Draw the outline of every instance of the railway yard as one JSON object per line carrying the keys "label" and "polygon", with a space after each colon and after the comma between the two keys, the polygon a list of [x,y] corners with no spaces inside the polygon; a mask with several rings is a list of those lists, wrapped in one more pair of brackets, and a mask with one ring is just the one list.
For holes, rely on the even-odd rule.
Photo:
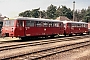
{"label": "railway yard", "polygon": [[17,38],[0,38],[1,42],[0,40],[0,59],[3,60],[89,60],[90,58],[90,47],[89,49],[90,45],[90,36],[88,35],[84,35],[80,36],[76,36],[68,37],[70,36],[66,37],[61,36],[63,37],[48,38],[47,39],[43,38],[34,40],[36,39],[32,39],[30,40],[24,41]]}
{"label": "railway yard", "polygon": [[[71,1],[50,1],[50,0],[46,2],[46,0],[44,1],[7,1],[0,1],[1,3],[1,8],[3,5],[4,9],[2,8],[0,11],[1,12],[0,15],[0,60],[90,60],[90,6],[87,7],[89,8],[84,8],[90,3],[87,3],[87,1],[73,1],[73,7],[71,7]],[[7,7],[12,8],[9,10],[4,8]],[[48,6],[50,3],[51,5],[46,8],[47,4]],[[75,8],[76,4],[75,4],[76,2],[78,6],[76,7]],[[37,8],[35,8],[35,4],[36,6]],[[65,6],[69,6],[68,8]],[[60,6],[56,6],[56,5],[59,5]],[[1,15],[4,14],[5,16]],[[53,3],[55,5],[54,7]],[[10,13],[11,17],[9,15]],[[85,3],[84,5],[83,2]],[[16,8],[18,7],[19,9]],[[44,9],[46,10],[41,10]],[[82,2],[80,3],[78,2]],[[44,2],[44,6],[43,4]],[[6,5],[7,4],[9,5]],[[13,7],[10,7],[11,6]],[[32,8],[34,9],[31,9]],[[71,9],[72,8],[74,9]],[[81,9],[82,8],[84,9]]]}

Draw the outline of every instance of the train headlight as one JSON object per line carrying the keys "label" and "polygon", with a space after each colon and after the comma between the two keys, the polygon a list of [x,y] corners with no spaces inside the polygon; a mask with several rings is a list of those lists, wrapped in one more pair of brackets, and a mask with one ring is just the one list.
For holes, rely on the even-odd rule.
{"label": "train headlight", "polygon": [[14,29],[12,27],[12,32],[14,32]]}

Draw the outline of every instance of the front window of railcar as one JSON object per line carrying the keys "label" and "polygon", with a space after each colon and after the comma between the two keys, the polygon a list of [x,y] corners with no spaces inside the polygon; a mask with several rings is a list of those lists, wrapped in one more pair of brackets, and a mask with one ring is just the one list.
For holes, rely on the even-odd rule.
{"label": "front window of railcar", "polygon": [[12,20],[7,20],[3,21],[3,26],[14,26],[14,21]]}

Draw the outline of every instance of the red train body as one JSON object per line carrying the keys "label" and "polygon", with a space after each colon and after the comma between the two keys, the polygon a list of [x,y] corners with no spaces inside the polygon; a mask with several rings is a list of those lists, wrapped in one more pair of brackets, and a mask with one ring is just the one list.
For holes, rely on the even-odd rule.
{"label": "red train body", "polygon": [[69,34],[68,35],[76,34],[79,34],[88,33],[88,24],[84,22],[79,22],[67,21],[63,21],[65,29],[64,32],[65,35]]}
{"label": "red train body", "polygon": [[48,35],[53,36],[59,34],[63,34],[64,32],[63,22],[58,21],[60,20],[55,20],[41,19],[32,18],[22,17],[24,18],[19,18],[12,20],[5,20],[3,21],[2,34],[1,32],[2,36],[18,37],[23,38],[21,37],[34,36],[50,36]]}
{"label": "red train body", "polygon": [[64,21],[55,20],[43,19],[35,18],[21,17],[22,18],[18,18],[10,20],[4,20],[3,22],[3,26],[1,31],[1,35],[3,36],[12,37],[16,37],[23,38],[27,37],[42,36],[53,36],[62,34],[65,35],[80,34],[87,33],[88,31],[88,24],[84,22],[78,22]]}

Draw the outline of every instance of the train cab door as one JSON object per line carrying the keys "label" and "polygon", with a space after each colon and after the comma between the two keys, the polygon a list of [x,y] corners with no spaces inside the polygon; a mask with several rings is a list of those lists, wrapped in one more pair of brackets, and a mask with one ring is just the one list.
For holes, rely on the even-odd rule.
{"label": "train cab door", "polygon": [[25,23],[25,36],[30,36],[36,34],[35,23],[35,21],[30,20],[26,20]]}
{"label": "train cab door", "polygon": [[67,30],[66,30],[68,34],[71,34],[71,23],[68,23],[67,26]]}
{"label": "train cab door", "polygon": [[17,35],[21,37],[21,36],[24,37],[25,35],[25,24],[24,20],[17,20],[17,32],[19,33],[16,33]]}

